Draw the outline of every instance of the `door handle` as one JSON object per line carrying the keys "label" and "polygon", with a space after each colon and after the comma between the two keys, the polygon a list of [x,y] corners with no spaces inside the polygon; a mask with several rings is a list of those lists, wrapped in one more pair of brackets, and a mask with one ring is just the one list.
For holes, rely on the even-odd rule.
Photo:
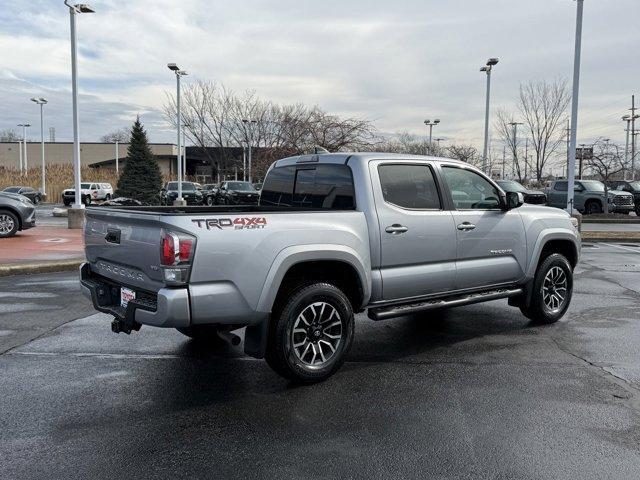
{"label": "door handle", "polygon": [[394,224],[385,228],[385,232],[396,235],[399,234],[404,233],[408,231],[408,227],[400,225],[401,224]]}
{"label": "door handle", "polygon": [[475,229],[476,227],[476,225],[472,224],[469,222],[464,222],[461,224],[457,225],[457,229],[462,231],[466,231]]}

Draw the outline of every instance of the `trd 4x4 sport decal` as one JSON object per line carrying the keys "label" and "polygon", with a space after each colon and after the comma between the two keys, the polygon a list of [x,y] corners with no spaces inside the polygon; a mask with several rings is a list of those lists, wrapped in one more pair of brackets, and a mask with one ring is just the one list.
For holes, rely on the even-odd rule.
{"label": "trd 4x4 sport decal", "polygon": [[265,217],[242,217],[238,218],[224,218],[202,219],[193,219],[192,222],[196,223],[199,228],[206,228],[207,230],[216,229],[232,228],[235,229],[261,229],[266,227],[267,221]]}

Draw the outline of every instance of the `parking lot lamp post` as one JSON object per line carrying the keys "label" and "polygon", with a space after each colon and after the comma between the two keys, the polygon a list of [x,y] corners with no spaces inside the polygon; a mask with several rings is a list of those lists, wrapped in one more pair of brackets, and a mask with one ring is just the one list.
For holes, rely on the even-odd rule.
{"label": "parking lot lamp post", "polygon": [[492,69],[498,62],[498,58],[491,58],[487,60],[486,65],[479,70],[486,73],[486,89],[485,112],[484,140],[482,169],[485,174],[487,173],[487,158],[489,122],[490,91],[490,82]]}
{"label": "parking lot lamp post", "polygon": [[44,104],[48,103],[47,100],[41,97],[37,98],[33,97],[31,100],[40,106],[41,147],[41,160],[42,164],[41,183],[41,192],[43,196],[46,196],[46,182],[45,178],[46,174],[45,169],[45,151],[44,136],[43,113],[43,108]]}
{"label": "parking lot lamp post", "polygon": [[75,20],[77,13],[94,13],[94,10],[88,4],[80,4],[72,5],[65,0],[64,4],[69,8],[70,20],[71,51],[72,81],[72,107],[74,144],[73,151],[74,182],[75,196],[73,209],[81,209],[84,207],[81,197],[81,166],[79,136],[79,130],[77,80],[77,40]]}
{"label": "parking lot lamp post", "polygon": [[23,124],[18,124],[19,127],[22,127],[23,131],[23,136],[22,143],[24,151],[21,157],[21,167],[20,165],[21,174],[26,174],[27,170],[27,151],[26,132],[26,128],[30,127],[31,125],[27,123]]}
{"label": "parking lot lamp post", "polygon": [[182,70],[174,63],[170,63],[166,66],[175,73],[177,90],[176,97],[176,111],[177,117],[176,121],[177,131],[177,163],[178,185],[178,194],[176,199],[174,202],[175,205],[184,205],[185,203],[182,194],[182,184],[183,176],[181,156],[182,152],[181,147],[181,129],[182,125],[181,106],[181,98],[180,89],[181,85],[180,81],[181,77],[187,75],[186,71]]}
{"label": "parking lot lamp post", "polygon": [[440,123],[440,119],[436,119],[432,122],[428,119],[424,121],[424,124],[429,127],[429,145],[433,144],[432,143],[432,132],[433,126],[434,126]]}

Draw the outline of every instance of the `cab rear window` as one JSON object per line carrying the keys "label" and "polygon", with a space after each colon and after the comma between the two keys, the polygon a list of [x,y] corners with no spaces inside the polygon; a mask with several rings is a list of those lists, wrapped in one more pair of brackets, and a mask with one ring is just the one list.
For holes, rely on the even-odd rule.
{"label": "cab rear window", "polygon": [[353,180],[351,170],[347,165],[325,164],[311,166],[307,165],[279,167],[271,170],[268,174],[262,189],[260,201],[261,205],[298,207],[303,208],[339,210],[350,210],[355,208],[355,198]]}

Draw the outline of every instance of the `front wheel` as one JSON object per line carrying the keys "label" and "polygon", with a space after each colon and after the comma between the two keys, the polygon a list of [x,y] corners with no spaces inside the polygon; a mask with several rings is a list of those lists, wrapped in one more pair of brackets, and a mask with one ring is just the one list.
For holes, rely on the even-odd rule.
{"label": "front wheel", "polygon": [[550,324],[555,322],[563,316],[568,308],[572,297],[573,281],[573,271],[567,259],[563,255],[555,253],[545,258],[538,268],[533,281],[533,290],[530,304],[521,306],[522,313],[528,318],[537,323]]}
{"label": "front wheel", "polygon": [[84,202],[85,206],[89,206],[91,203],[91,197],[88,195],[86,195],[83,199],[83,204]]}
{"label": "front wheel", "polygon": [[39,195],[36,195],[33,200],[34,205],[38,205],[40,203],[41,199]]}
{"label": "front wheel", "polygon": [[591,201],[586,203],[585,209],[587,214],[601,214],[603,211],[602,205],[597,201]]}
{"label": "front wheel", "polygon": [[5,238],[13,236],[18,231],[19,227],[19,221],[17,217],[13,212],[6,210],[0,210],[0,238]]}
{"label": "front wheel", "polygon": [[639,202],[635,204],[635,212],[638,217],[640,217],[640,202]]}
{"label": "front wheel", "polygon": [[325,380],[340,368],[352,344],[354,333],[354,316],[351,304],[342,291],[333,285],[326,283],[316,283],[305,286],[301,286],[290,294],[283,306],[275,311],[270,324],[265,360],[276,373],[297,383],[313,383]]}

